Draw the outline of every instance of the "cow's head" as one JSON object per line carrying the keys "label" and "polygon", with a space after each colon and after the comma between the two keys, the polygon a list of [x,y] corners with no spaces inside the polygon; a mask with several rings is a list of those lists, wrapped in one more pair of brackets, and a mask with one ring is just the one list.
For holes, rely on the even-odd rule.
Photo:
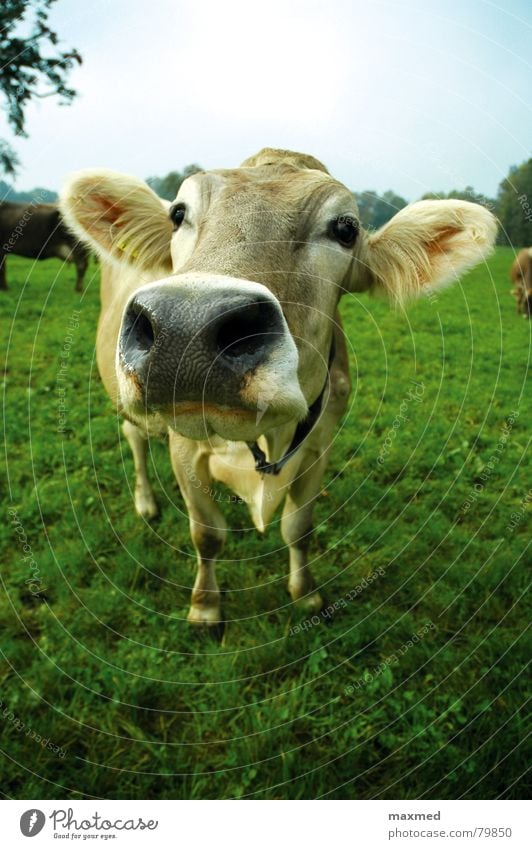
{"label": "cow's head", "polygon": [[104,258],[133,266],[154,279],[130,296],[123,313],[116,363],[124,411],[132,417],[156,414],[185,436],[202,439],[213,432],[230,439],[251,441],[268,429],[291,420],[303,421],[325,385],[331,349],[335,311],[342,292],[383,291],[398,305],[429,287],[450,281],[488,254],[497,230],[493,216],[481,206],[461,201],[423,201],[406,207],[376,233],[368,234],[361,227],[353,194],[311,156],[266,148],[236,169],[199,173],[187,178],[170,208],[138,179],[106,171],[85,171],[73,176],[63,194],[62,209],[68,224]]}

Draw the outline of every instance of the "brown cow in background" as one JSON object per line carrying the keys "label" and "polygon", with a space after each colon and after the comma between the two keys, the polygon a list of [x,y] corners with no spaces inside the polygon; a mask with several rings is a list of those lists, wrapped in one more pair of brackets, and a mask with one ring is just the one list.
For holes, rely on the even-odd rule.
{"label": "brown cow in background", "polygon": [[66,228],[57,205],[19,202],[0,202],[0,290],[7,290],[6,273],[6,256],[12,254],[33,259],[58,258],[76,265],[77,272],[75,290],[79,292],[83,291],[83,279],[88,266],[89,250]]}
{"label": "brown cow in background", "polygon": [[521,249],[511,267],[510,275],[514,286],[512,293],[516,299],[517,305],[517,311],[525,317],[530,318],[532,314],[532,247]]}

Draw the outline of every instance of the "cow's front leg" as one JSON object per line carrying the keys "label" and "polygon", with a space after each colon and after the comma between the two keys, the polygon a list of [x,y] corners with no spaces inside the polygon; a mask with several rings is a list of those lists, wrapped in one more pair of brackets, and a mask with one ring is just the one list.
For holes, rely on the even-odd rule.
{"label": "cow's front leg", "polygon": [[84,257],[78,258],[75,263],[76,267],[76,276],[75,291],[81,293],[83,292],[83,285],[84,279],[88,266],[88,257]]}
{"label": "cow's front leg", "polygon": [[213,497],[212,481],[208,466],[208,454],[204,453],[193,442],[170,432],[170,450],[173,469],[188,510],[191,537],[197,556],[197,571],[191,597],[191,604],[187,618],[192,625],[208,626],[219,631],[222,622],[220,592],[216,579],[215,568],[216,559],[223,550],[226,534],[226,522]]}
{"label": "cow's front leg", "polygon": [[8,288],[6,277],[6,256],[4,252],[0,252],[0,290],[7,290]]}
{"label": "cow's front leg", "polygon": [[152,488],[148,478],[147,465],[147,457],[148,439],[144,432],[132,423],[127,420],[123,422],[122,429],[132,451],[135,470],[135,482],[134,499],[136,512],[144,519],[152,519],[159,513]]}
{"label": "cow's front leg", "polygon": [[314,453],[309,455],[305,470],[297,478],[292,485],[286,500],[281,521],[281,534],[289,549],[289,565],[290,569],[288,587],[292,600],[309,612],[318,613],[323,608],[323,599],[317,590],[308,563],[308,552],[313,527],[312,518],[315,501],[321,490],[322,479],[326,464],[326,455],[320,456]]}

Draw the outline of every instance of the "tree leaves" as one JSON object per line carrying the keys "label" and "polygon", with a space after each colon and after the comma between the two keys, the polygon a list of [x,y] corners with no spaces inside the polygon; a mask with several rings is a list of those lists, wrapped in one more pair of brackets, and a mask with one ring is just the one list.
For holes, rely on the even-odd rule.
{"label": "tree leaves", "polygon": [[[60,40],[47,24],[48,13],[51,6],[56,0],[2,0],[2,28],[0,32],[0,91],[4,97],[8,122],[15,135],[26,137],[25,122],[25,110],[31,99],[58,96],[62,104],[70,104],[77,92],[66,84],[67,76],[75,65],[81,64],[82,59],[77,50],[57,51],[50,54],[46,52],[49,46],[56,48]],[[7,174],[15,174],[20,163],[16,153],[8,142],[0,139],[0,170]],[[29,32],[23,36],[19,32],[19,27],[25,30],[29,25]]]}

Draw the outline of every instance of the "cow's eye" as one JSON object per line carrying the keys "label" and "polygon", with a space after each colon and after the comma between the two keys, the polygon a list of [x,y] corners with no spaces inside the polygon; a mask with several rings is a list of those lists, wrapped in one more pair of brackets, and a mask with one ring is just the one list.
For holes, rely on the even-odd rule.
{"label": "cow's eye", "polygon": [[175,230],[177,230],[183,221],[185,217],[186,208],[183,203],[176,203],[170,207],[169,214],[170,219],[172,222]]}
{"label": "cow's eye", "polygon": [[353,247],[356,241],[359,231],[359,225],[354,217],[347,215],[339,216],[330,222],[328,232],[330,237],[336,240],[343,246],[347,248]]}

